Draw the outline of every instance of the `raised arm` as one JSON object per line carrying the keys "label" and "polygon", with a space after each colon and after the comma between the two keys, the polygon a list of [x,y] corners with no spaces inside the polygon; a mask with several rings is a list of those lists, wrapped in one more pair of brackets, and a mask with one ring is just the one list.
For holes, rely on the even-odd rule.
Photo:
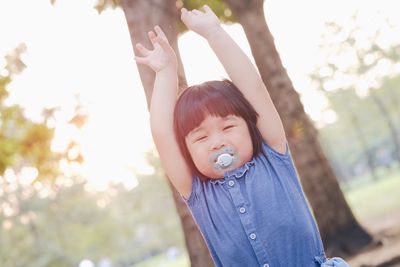
{"label": "raised arm", "polygon": [[221,26],[220,21],[210,8],[207,5],[203,7],[205,12],[197,10],[188,11],[183,8],[181,18],[187,27],[205,38],[219,59],[233,83],[237,86],[257,112],[259,116],[257,125],[261,133],[264,140],[271,146],[278,151],[284,153],[286,149],[286,137],[280,117],[258,72],[247,56]]}
{"label": "raised arm", "polygon": [[168,177],[179,193],[185,197],[189,197],[191,192],[192,178],[188,166],[183,157],[180,151],[174,135],[173,124],[173,114],[178,92],[177,61],[176,56],[165,35],[159,26],[155,26],[154,31],[149,31],[148,35],[155,49],[149,50],[139,43],[135,46],[143,56],[134,58],[138,63],[147,65],[154,70],[156,74],[150,106],[150,120],[151,130],[155,144],[159,154],[162,166]]}

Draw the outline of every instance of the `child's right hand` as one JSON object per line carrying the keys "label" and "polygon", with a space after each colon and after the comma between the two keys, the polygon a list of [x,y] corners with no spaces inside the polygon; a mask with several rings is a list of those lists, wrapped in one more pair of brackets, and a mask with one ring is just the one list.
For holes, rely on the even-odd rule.
{"label": "child's right hand", "polygon": [[189,11],[184,8],[181,9],[181,19],[186,26],[191,30],[208,39],[213,33],[217,32],[220,28],[220,22],[218,18],[209,6],[205,5],[203,8],[205,12],[200,11],[196,9]]}
{"label": "child's right hand", "polygon": [[143,57],[136,56],[135,59],[139,64],[143,64],[148,66],[156,72],[158,72],[170,66],[176,68],[177,66],[177,60],[176,55],[173,49],[170,45],[167,38],[164,33],[159,26],[154,26],[155,34],[152,30],[148,34],[148,36],[153,45],[154,49],[153,50],[149,50],[140,43],[136,43],[136,47]]}

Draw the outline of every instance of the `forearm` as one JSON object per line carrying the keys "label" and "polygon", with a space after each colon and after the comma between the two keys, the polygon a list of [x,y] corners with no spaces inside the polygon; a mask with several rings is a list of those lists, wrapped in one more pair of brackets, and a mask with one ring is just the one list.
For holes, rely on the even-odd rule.
{"label": "forearm", "polygon": [[158,136],[168,134],[173,134],[173,117],[174,107],[176,102],[178,89],[178,80],[176,66],[171,65],[164,69],[156,73],[154,85],[150,106],[150,121],[152,133],[155,139]]}
{"label": "forearm", "polygon": [[248,90],[260,89],[265,90],[264,85],[258,72],[248,57],[243,51],[222,27],[218,27],[206,37],[207,40],[210,46],[220,61],[233,83],[248,97]]}
{"label": "forearm", "polygon": [[264,139],[273,145],[278,144],[274,147],[278,147],[283,152],[285,148],[285,135],[282,123],[278,113],[264,84],[257,70],[246,54],[242,50],[226,32],[220,27],[209,35],[205,37],[222,64],[233,83],[235,84],[245,97],[255,109],[259,115],[259,119],[257,125]]}

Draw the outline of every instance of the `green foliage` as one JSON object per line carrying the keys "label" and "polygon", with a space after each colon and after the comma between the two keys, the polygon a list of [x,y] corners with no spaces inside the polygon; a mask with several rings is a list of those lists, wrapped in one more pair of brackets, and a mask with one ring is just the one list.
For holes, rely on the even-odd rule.
{"label": "green foliage", "polygon": [[[233,16],[231,11],[223,1],[201,0],[186,0],[182,1],[178,1],[178,3],[181,3],[182,7],[184,7],[189,10],[195,9],[199,9],[201,10],[204,5],[208,5],[215,13],[219,18],[222,21],[226,23],[236,22],[236,20]],[[179,32],[183,33],[183,32],[187,31],[187,29],[185,25],[179,20],[178,22],[178,26]]]}
{"label": "green foliage", "polygon": [[[188,10],[197,9],[201,9],[205,5],[209,5],[212,9],[220,19],[222,21],[226,23],[231,23],[237,21],[232,14],[231,10],[227,6],[223,1],[217,0],[219,1],[211,0],[177,0],[175,5],[179,9],[183,7],[187,8]],[[95,5],[94,8],[100,13],[108,8],[115,8],[120,5],[120,0],[98,0]],[[182,22],[178,21],[178,28],[180,33],[187,31],[187,29]]]}
{"label": "green foliage", "polygon": [[40,174],[40,178],[48,178],[55,173],[51,163],[56,161],[57,157],[51,152],[50,147],[54,132],[53,129],[47,128],[45,120],[41,123],[36,123],[26,118],[22,108],[17,105],[7,105],[6,102],[8,95],[7,86],[11,81],[12,72],[7,76],[0,76],[0,175],[3,175],[7,168],[11,168],[17,171],[25,166],[29,166],[37,168]]}
{"label": "green foliage", "polygon": [[184,0],[183,3],[183,7],[184,7],[189,10],[196,9],[202,9],[203,5],[208,5],[213,11],[222,21],[227,22],[233,22],[233,19],[231,11],[223,1],[203,0]]}
{"label": "green foliage", "polygon": [[[380,71],[383,65],[394,67],[400,54],[400,45],[396,43],[389,45],[384,45],[379,42],[381,33],[377,31],[370,36],[361,36],[362,29],[358,27],[355,20],[352,26],[343,26],[332,23],[329,24],[321,46],[327,55],[325,60],[310,77],[319,85],[319,89],[323,92],[330,102],[330,107],[337,114],[337,122],[329,124],[320,130],[321,139],[327,149],[327,153],[334,164],[337,171],[348,178],[366,171],[365,164],[374,169],[381,164],[387,166],[394,163],[396,150],[394,145],[399,138],[400,114],[399,110],[400,96],[400,75],[394,71],[395,68],[387,68],[386,72]],[[390,129],[390,124],[395,126]],[[351,82],[342,83],[347,80]]]}
{"label": "green foliage", "polygon": [[106,9],[107,8],[115,8],[120,4],[120,0],[98,0],[94,7],[99,13],[100,13]]}
{"label": "green foliage", "polygon": [[6,89],[5,91],[6,86],[11,82],[11,78],[8,76],[0,76],[0,101],[2,104],[4,100],[8,97],[8,93]]}

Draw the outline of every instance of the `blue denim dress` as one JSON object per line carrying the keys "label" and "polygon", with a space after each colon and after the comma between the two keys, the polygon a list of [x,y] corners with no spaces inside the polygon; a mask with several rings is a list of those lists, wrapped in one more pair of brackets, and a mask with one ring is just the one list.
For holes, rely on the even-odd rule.
{"label": "blue denim dress", "polygon": [[290,155],[289,150],[283,155],[264,143],[262,147],[262,152],[244,165],[234,170],[225,173],[223,178],[215,180],[201,181],[199,177],[193,177],[192,193],[186,201],[188,206],[204,237],[216,266],[238,266],[291,267],[348,266],[345,262],[339,258],[328,260],[325,255],[318,228],[311,214]]}

